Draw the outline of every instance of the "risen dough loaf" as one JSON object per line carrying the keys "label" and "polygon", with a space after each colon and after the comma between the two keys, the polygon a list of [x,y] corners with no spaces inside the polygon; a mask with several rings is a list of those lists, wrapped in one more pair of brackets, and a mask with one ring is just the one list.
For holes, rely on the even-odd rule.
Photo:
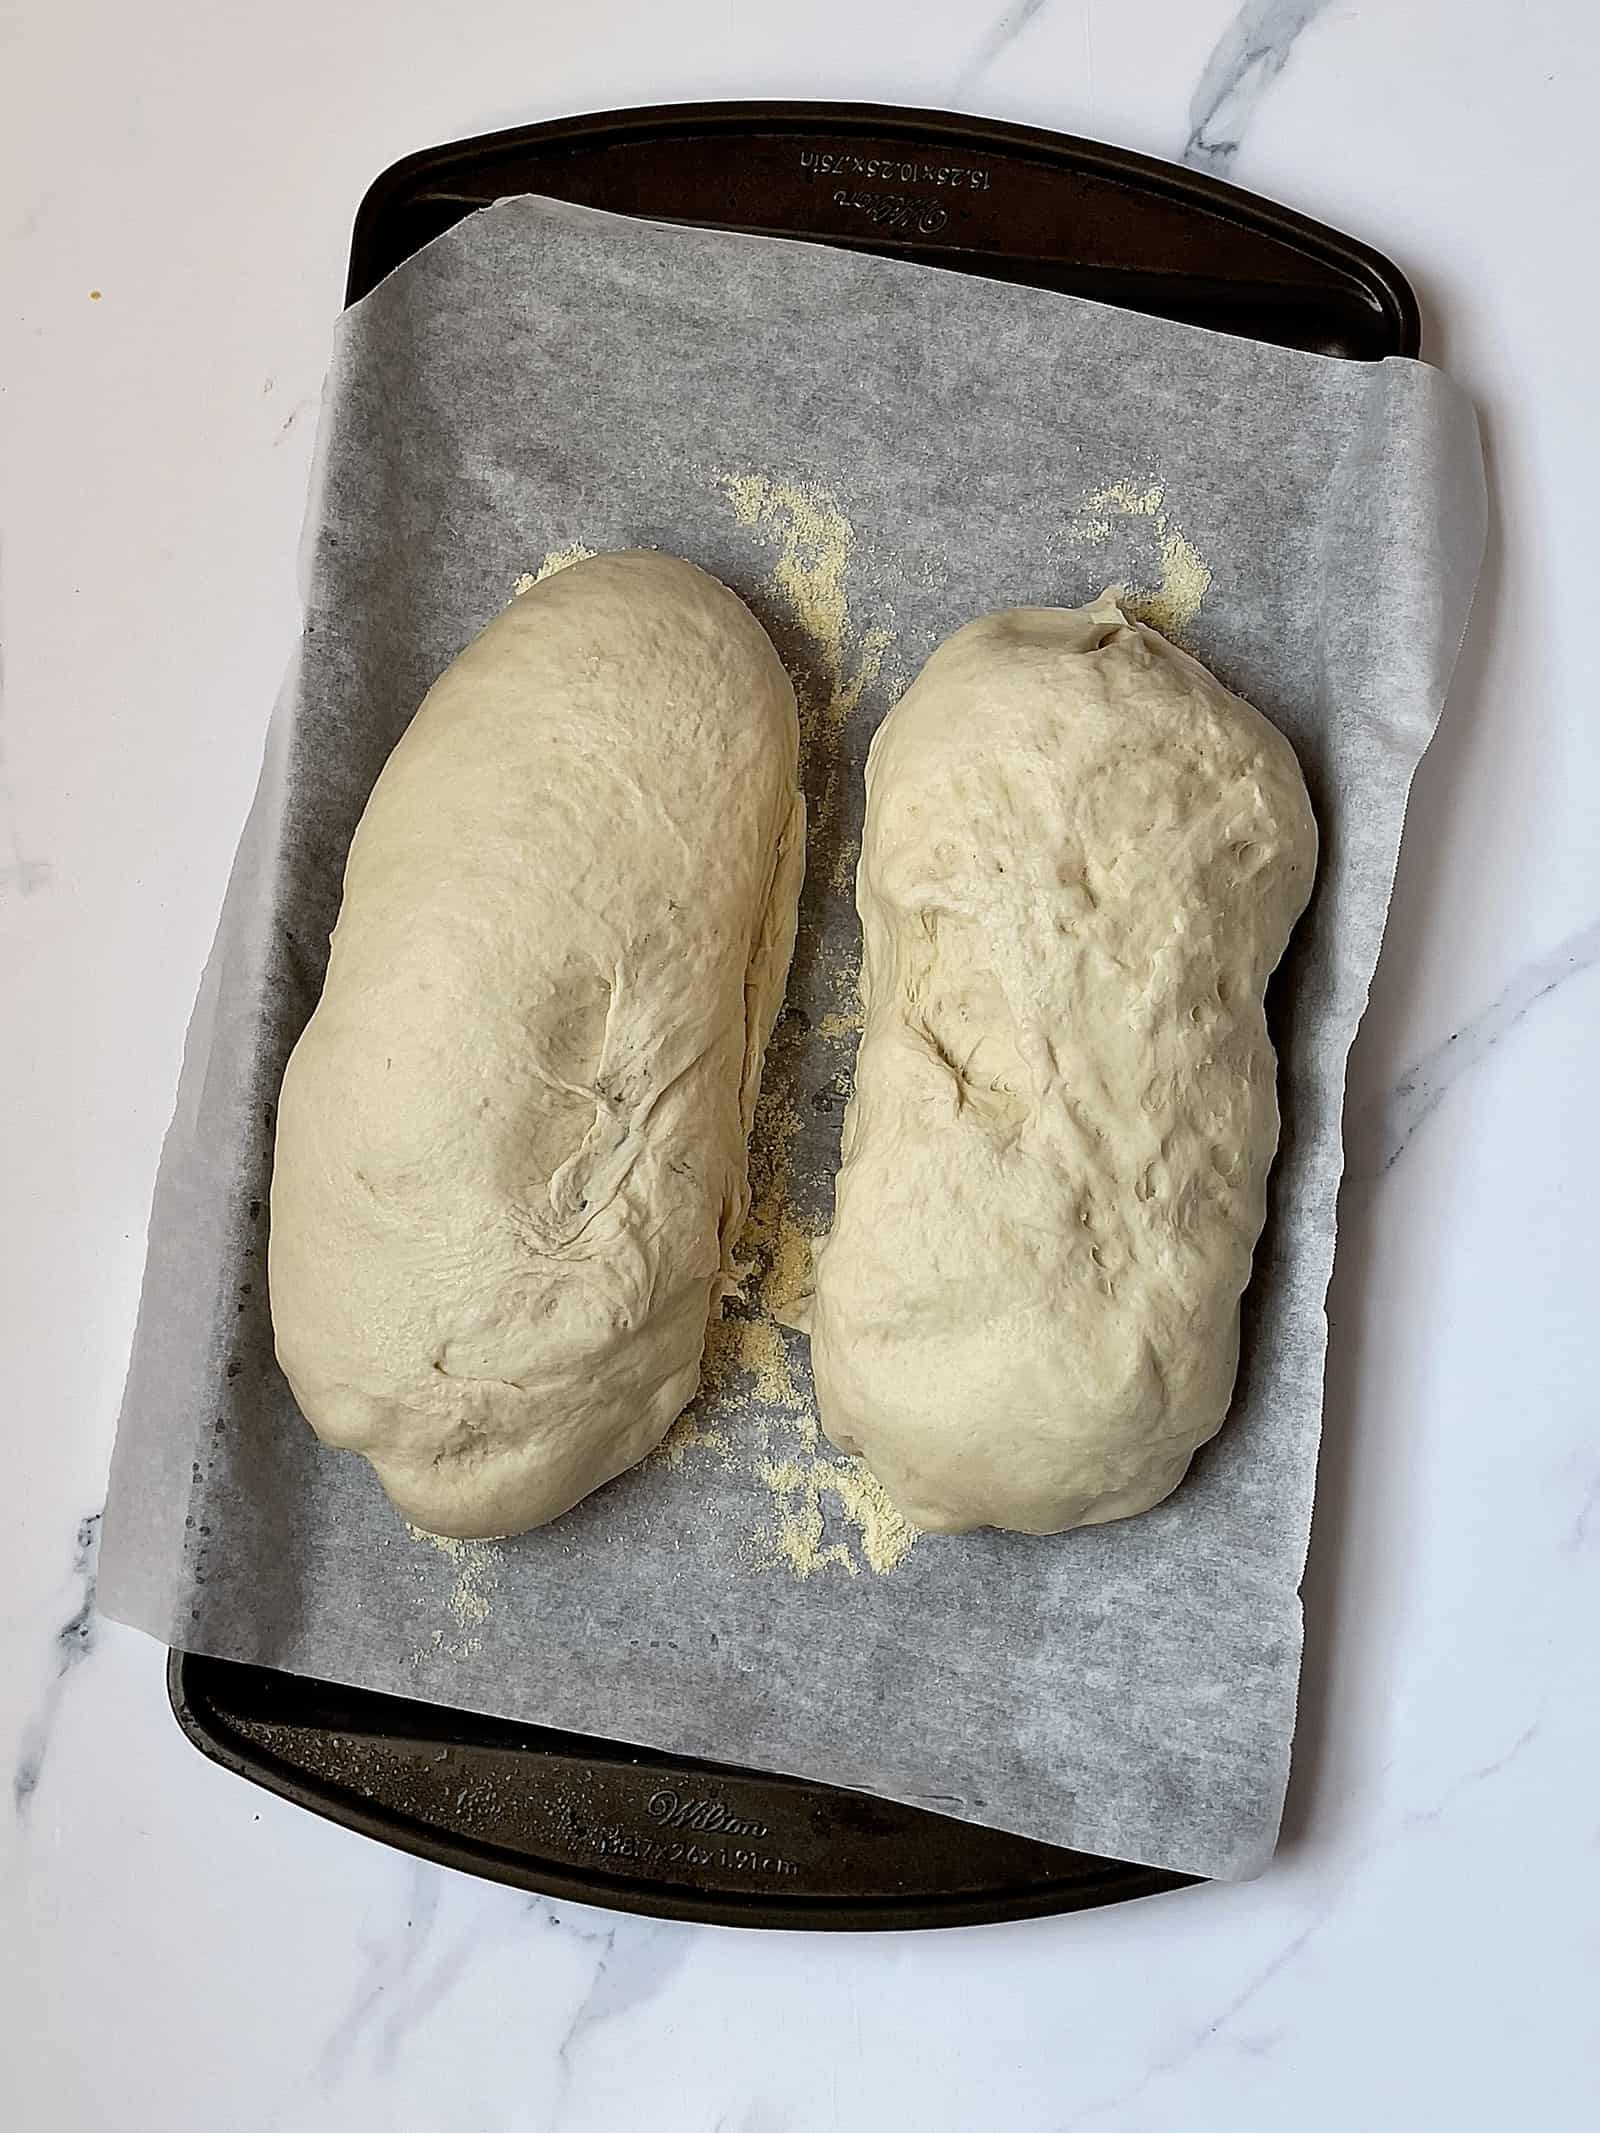
{"label": "risen dough loaf", "polygon": [[821,1419],[835,1445],[862,1456],[915,1524],[944,1532],[984,1525],[1042,1533],[1134,1515],[1167,1496],[1226,1415],[1237,1366],[1238,1322],[1278,1133],[1274,1056],[1263,1019],[1263,988],[1311,891],[1316,829],[1293,749],[1266,719],[1106,595],[1088,610],[1023,609],[974,622],[940,647],[874,739],[857,895],[864,928],[864,1025],[831,1234],[819,1251],[810,1326]]}
{"label": "risen dough loaf", "polygon": [[765,633],[732,593],[688,563],[652,552],[584,560],[525,592],[469,645],[434,686],[380,775],[352,843],[323,996],[288,1064],[279,1105],[268,1264],[277,1352],[301,1408],[325,1442],[362,1451],[405,1516],[446,1536],[508,1535],[553,1518],[650,1451],[694,1392],[708,1322],[747,1206],[746,1146],[765,1048],[792,950],[804,842],[794,695]]}

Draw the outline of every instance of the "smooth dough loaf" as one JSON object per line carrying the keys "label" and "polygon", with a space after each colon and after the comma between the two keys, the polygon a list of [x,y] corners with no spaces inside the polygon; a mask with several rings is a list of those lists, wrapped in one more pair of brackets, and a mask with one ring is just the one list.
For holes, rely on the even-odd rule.
{"label": "smooth dough loaf", "polygon": [[746,1148],[764,1053],[792,950],[804,845],[794,694],[765,632],[731,592],[685,561],[644,551],[581,561],[522,594],[463,651],[432,689],[380,775],[352,842],[323,996],[286,1068],[278,1114],[268,1270],[277,1353],[300,1407],[324,1442],[364,1453],[403,1515],[430,1531],[461,1537],[513,1534],[553,1518],[649,1452],[694,1392],[710,1313],[727,1283],[748,1197]]}
{"label": "smooth dough loaf", "polygon": [[863,1456],[901,1510],[920,1527],[951,1532],[986,1525],[1040,1534],[1135,1515],[1167,1496],[1225,1417],[1237,1369],[1239,1303],[1262,1224],[1279,1114],[1262,994],[1313,885],[1316,823],[1291,745],[1268,721],[1152,630],[1126,620],[1109,593],[1087,610],[1019,609],[968,625],[938,649],[874,739],[857,895],[864,929],[864,1022],[831,1233],[819,1251],[809,1323],[822,1424],[837,1447]]}

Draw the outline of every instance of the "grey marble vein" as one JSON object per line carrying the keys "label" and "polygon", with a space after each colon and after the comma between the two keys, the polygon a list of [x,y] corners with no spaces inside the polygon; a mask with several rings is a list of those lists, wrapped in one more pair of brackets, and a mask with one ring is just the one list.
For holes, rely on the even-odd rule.
{"label": "grey marble vein", "polygon": [[1328,4],[1328,0],[1245,0],[1212,52],[1189,103],[1189,135],[1182,156],[1184,164],[1218,175],[1228,174],[1249,123],[1266,92],[1284,68],[1300,35]]}
{"label": "grey marble vein", "polygon": [[1403,1817],[1401,1827],[1406,1830],[1438,1823],[1461,1796],[1502,1773],[1516,1762],[1541,1733],[1544,1718],[1542,1711],[1532,1719],[1505,1750],[1496,1756],[1463,1772],[1430,1807],[1409,1810]]}
{"label": "grey marble vein", "polygon": [[79,1603],[53,1636],[51,1673],[39,1703],[23,1730],[13,1774],[14,1807],[18,1818],[25,1818],[38,1787],[68,1679],[76,1667],[93,1651],[98,1636],[95,1612],[96,1568],[102,1512],[95,1511],[78,1522],[71,1575],[79,1582]]}
{"label": "grey marble vein", "polygon": [[[417,2041],[425,2025],[470,1968],[526,1931],[529,1909],[540,1909],[540,1898],[521,1905],[455,1880],[427,1861],[407,1861],[403,1889],[403,1917],[368,1942],[363,1969],[346,2009],[329,2030],[316,2060],[316,2080],[330,2087],[343,2078],[366,2042],[371,2071],[384,2077],[393,2074],[403,2054]],[[445,1931],[442,1908],[446,1893],[467,1904],[468,1916],[454,1931]]]}
{"label": "grey marble vein", "polygon": [[[1129,2107],[1160,2079],[1181,2072],[1203,2048],[1223,2036],[1234,2050],[1253,2058],[1269,2057],[1282,2032],[1238,2032],[1237,2022],[1273,1981],[1291,1967],[1334,1916],[1340,1899],[1337,1892],[1214,2014],[1190,2026],[1167,2049],[1150,2062],[1134,2083],[1094,2102],[1063,2123],[1058,2133],[1068,2133],[1115,2112],[1117,2125],[1126,2122]],[[1459,1798],[1512,1767],[1542,1733],[1543,1713],[1537,1713],[1503,1751],[1461,1773],[1429,1807],[1408,1811],[1380,1842],[1362,1849],[1350,1868],[1409,1838],[1415,1830],[1438,1823]]]}
{"label": "grey marble vein", "polygon": [[316,2061],[319,2078],[332,2085],[347,2071],[362,2039],[370,2030],[375,2036],[375,2056],[380,2065],[391,2067],[399,2041],[412,2024],[417,2006],[436,2003],[439,1993],[417,1991],[428,1970],[428,1959],[438,1914],[441,1873],[427,1862],[415,1859],[405,1865],[404,1922],[369,1941],[352,2000],[330,2029]]}
{"label": "grey marble vein", "polygon": [[1597,1514],[1600,1514],[1600,1468],[1596,1468],[1589,1478],[1563,1544],[1563,1553],[1578,1553],[1586,1548],[1596,1527]]}
{"label": "grey marble vein", "polygon": [[720,2114],[711,2127],[710,2133],[789,2133],[794,2123],[786,2113],[770,2101],[758,2098],[737,2108],[737,2113],[731,2111]]}
{"label": "grey marble vein", "polygon": [[[1254,1973],[1216,2013],[1186,2028],[1180,2037],[1152,2061],[1133,2084],[1091,2104],[1063,2123],[1059,2133],[1074,2133],[1076,2129],[1115,2111],[1121,2124],[1129,2107],[1157,2081],[1179,2072],[1206,2046],[1232,2027],[1263,1991],[1296,1961],[1333,1913],[1331,1901],[1287,1940],[1269,1960]],[[1270,2048],[1270,2039],[1260,2033],[1233,2040],[1247,2056],[1258,2057]]]}
{"label": "grey marble vein", "polygon": [[[1273,1981],[1291,1967],[1334,1915],[1339,1900],[1337,1894],[1318,1911],[1210,2017],[1186,2027],[1183,2034],[1149,2064],[1133,2084],[1092,2103],[1063,2124],[1059,2133],[1076,2133],[1076,2129],[1117,2112],[1121,2124],[1129,2107],[1159,2080],[1180,2072],[1202,2049],[1226,2033],[1230,2046],[1250,2057],[1270,2056],[1277,2032],[1238,2033],[1237,2022]],[[1511,1768],[1541,1734],[1544,1714],[1536,1714],[1503,1751],[1460,1774],[1429,1807],[1408,1811],[1385,1838],[1359,1855],[1368,1858],[1409,1837],[1414,1830],[1439,1822],[1460,1797]]]}
{"label": "grey marble vein", "polygon": [[1369,1180],[1389,1171],[1456,1083],[1477,1066],[1535,1007],[1569,981],[1600,964],[1600,922],[1576,931],[1549,954],[1521,966],[1492,1002],[1405,1070],[1382,1100],[1356,1113],[1347,1131],[1347,1173],[1354,1181]]}
{"label": "grey marble vein", "polygon": [[604,1927],[588,1928],[551,1913],[549,1921],[598,1949],[592,1980],[557,2046],[558,2087],[549,2122],[551,2133],[559,2127],[570,2103],[580,2055],[596,2029],[653,1998],[686,1958],[691,1936],[679,1925],[623,1915]]}
{"label": "grey marble vein", "polygon": [[555,2045],[557,2087],[549,2121],[552,2132],[567,2108],[579,2057],[593,2031],[651,1997],[686,1955],[690,1935],[663,1923],[622,1918],[591,1926],[584,1917],[555,1912],[547,1899],[535,1896],[519,1904],[496,1896],[470,1905],[470,1914],[453,1933],[442,1930],[442,1892],[460,1888],[429,1862],[413,1861],[405,1865],[400,1917],[369,1937],[351,1998],[326,2033],[312,2069],[313,2086],[328,2091],[339,2084],[363,2055],[376,2075],[389,2076],[469,1967],[525,1934],[534,1920],[596,1951],[593,1973],[583,1996]]}
{"label": "grey marble vein", "polygon": [[982,78],[999,58],[1043,11],[1050,0],[1018,0],[1018,4],[1008,5],[993,22],[956,78],[955,89],[969,88]]}

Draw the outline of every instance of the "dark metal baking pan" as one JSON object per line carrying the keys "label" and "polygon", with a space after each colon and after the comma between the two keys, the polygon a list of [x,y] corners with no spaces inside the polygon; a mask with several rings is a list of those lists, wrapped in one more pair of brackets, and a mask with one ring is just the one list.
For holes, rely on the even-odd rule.
{"label": "dark metal baking pan", "polygon": [[731,1768],[177,1652],[169,1662],[169,1691],[183,1731],[212,1759],[290,1800],[422,1857],[559,1898],[702,1922],[807,1928],[931,1927],[1037,1916],[1175,1888],[1188,1877],[1064,1850],[825,1784]]}
{"label": "dark metal baking pan", "polygon": [[[354,302],[423,244],[498,197],[532,190],[623,213],[840,244],[1059,290],[1327,355],[1369,360],[1418,352],[1418,309],[1403,276],[1382,256],[1320,225],[1208,178],[1096,143],[953,115],[846,105],[740,103],[667,107],[566,119],[423,152],[385,171],[362,202],[353,237],[347,299]],[[561,1898],[692,1920],[773,1927],[910,1928],[1046,1915],[1171,1890],[1192,1878],[1046,1845],[825,1784],[685,1760],[647,1748],[531,1727],[177,1651],[167,1677],[174,1710],[187,1736],[211,1759],[298,1804],[420,1856]]]}
{"label": "dark metal baking pan", "polygon": [[353,303],[419,247],[497,197],[536,191],[604,209],[685,224],[820,241],[1046,287],[1245,336],[1337,356],[1370,359],[1418,353],[1420,331],[1415,297],[1398,269],[1380,254],[1316,222],[1206,176],[1102,144],[989,120],[866,105],[745,103],[666,106],[568,118],[424,151],[391,166],[368,191],[355,225],[346,298]]}

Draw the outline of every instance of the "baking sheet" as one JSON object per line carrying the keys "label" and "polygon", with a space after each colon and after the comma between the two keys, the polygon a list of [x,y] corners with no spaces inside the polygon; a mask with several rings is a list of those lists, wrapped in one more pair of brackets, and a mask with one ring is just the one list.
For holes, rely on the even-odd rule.
{"label": "baking sheet", "polygon": [[[1436,722],[1481,557],[1485,502],[1475,417],[1448,379],[1409,360],[1366,365],[1306,356],[1056,295],[827,248],[653,225],[526,196],[479,214],[417,255],[339,322],[309,521],[306,623],[197,1003],[161,1171],[102,1549],[101,1605],[174,1645],[314,1676],[864,1788],[1088,1851],[1204,1875],[1244,1877],[1271,1855],[1286,1781],[1300,1647],[1299,1586],[1315,1470],[1345,1060],[1377,956],[1410,776]],[[400,1523],[364,1462],[317,1446],[273,1362],[264,1265],[274,1099],[284,1060],[318,995],[348,838],[378,770],[432,679],[523,582],[587,552],[642,544],[686,554],[739,590],[771,630],[800,693],[810,830],[800,940],[753,1137],[752,1277],[712,1333],[701,1394],[658,1454],[549,1529],[500,1544],[432,1541]],[[780,1323],[826,1217],[857,1028],[852,887],[865,751],[878,720],[938,640],[975,614],[1015,603],[1080,604],[1111,582],[1291,735],[1323,832],[1319,887],[1270,999],[1285,1121],[1231,1419],[1174,1498],[1139,1519],[1056,1538],[918,1536],[817,1432],[804,1340]]]}

